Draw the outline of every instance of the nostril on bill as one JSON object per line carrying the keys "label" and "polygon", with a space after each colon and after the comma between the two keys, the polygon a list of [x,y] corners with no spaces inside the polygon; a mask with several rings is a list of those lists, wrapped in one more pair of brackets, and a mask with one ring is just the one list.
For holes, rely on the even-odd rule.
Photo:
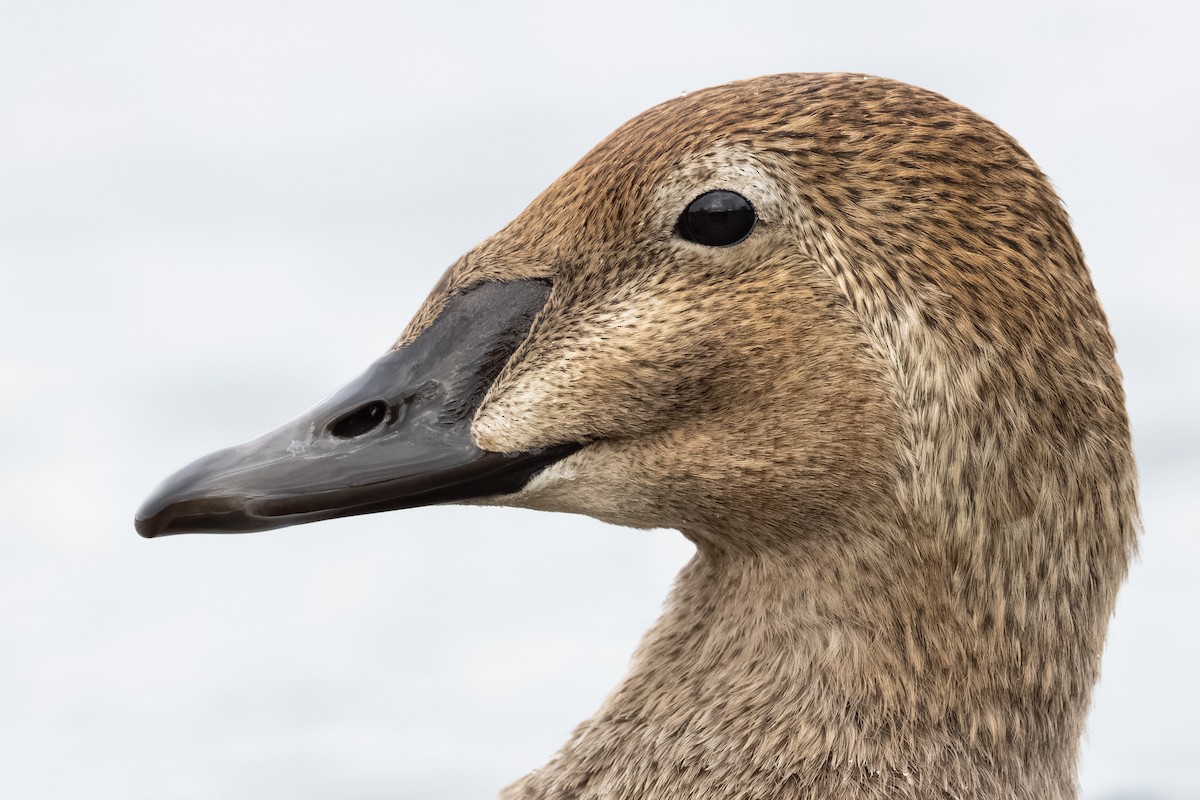
{"label": "nostril on bill", "polygon": [[341,417],[331,424],[329,430],[333,436],[344,439],[350,439],[359,437],[374,430],[386,421],[389,415],[389,407],[383,400],[376,400],[363,405]]}

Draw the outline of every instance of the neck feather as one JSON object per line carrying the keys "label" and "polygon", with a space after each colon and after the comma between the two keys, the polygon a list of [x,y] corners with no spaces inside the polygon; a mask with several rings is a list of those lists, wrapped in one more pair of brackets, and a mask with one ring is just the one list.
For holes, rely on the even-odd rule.
{"label": "neck feather", "polygon": [[979,598],[957,586],[955,553],[913,546],[921,537],[892,531],[848,542],[829,537],[805,541],[792,552],[729,553],[706,546],[709,536],[695,535],[699,552],[681,573],[661,619],[645,636],[627,677],[547,765],[506,789],[503,800],[758,798],[1044,798],[1073,798],[1076,748],[1095,672],[1099,641],[1075,645],[1056,628],[1055,614],[1005,613],[1005,597]]}

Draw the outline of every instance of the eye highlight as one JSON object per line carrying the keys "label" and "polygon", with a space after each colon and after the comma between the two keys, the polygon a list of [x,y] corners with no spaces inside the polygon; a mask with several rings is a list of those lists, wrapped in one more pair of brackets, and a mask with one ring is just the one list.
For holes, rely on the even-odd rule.
{"label": "eye highlight", "polygon": [[753,207],[747,199],[734,191],[718,190],[705,193],[691,202],[679,217],[676,226],[676,233],[686,240],[708,246],[721,247],[737,244],[749,235],[756,223],[756,215]]}

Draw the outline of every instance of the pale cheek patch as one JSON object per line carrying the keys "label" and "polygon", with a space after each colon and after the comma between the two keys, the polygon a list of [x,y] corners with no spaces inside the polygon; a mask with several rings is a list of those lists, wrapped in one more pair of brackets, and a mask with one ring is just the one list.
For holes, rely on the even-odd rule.
{"label": "pale cheek patch", "polygon": [[476,446],[486,451],[512,453],[528,450],[533,447],[528,440],[528,434],[539,408],[544,406],[543,399],[549,394],[545,386],[536,381],[523,381],[511,390],[505,392],[502,399],[484,402],[472,425],[472,437]]}
{"label": "pale cheek patch", "polygon": [[678,373],[662,366],[681,359],[711,326],[711,317],[698,312],[695,298],[681,293],[645,294],[570,324],[570,335],[558,337],[548,350],[530,349],[510,375],[502,375],[483,402],[473,424],[472,435],[477,447],[494,452],[517,452],[569,442],[631,435],[661,419],[660,406],[669,401]]}
{"label": "pale cheek patch", "polygon": [[554,488],[564,482],[568,482],[577,478],[578,474],[572,459],[568,459],[552,464],[533,476],[524,488],[518,493],[518,497],[527,501],[547,493],[552,492]]}
{"label": "pale cheek patch", "polygon": [[553,496],[558,488],[575,480],[578,474],[575,465],[575,457],[571,456],[561,461],[553,463],[534,475],[518,492],[469,500],[467,504],[493,506],[499,506],[545,510],[568,510],[560,508],[550,508],[549,498]]}
{"label": "pale cheek patch", "polygon": [[628,459],[620,446],[609,443],[598,443],[537,473],[519,492],[487,499],[486,504],[554,512],[584,514],[611,524],[637,528],[663,527],[669,523],[660,519],[661,515],[658,504],[641,489],[648,483],[643,476],[630,473]]}

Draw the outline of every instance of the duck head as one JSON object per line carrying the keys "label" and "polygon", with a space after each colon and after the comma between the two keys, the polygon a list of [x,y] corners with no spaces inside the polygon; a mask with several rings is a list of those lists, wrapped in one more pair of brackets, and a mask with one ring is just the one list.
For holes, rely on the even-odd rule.
{"label": "duck head", "polygon": [[994,126],[939,96],[895,82],[855,75],[783,75],[715,87],[663,103],[622,126],[543,193],[517,219],[452,265],[394,347],[357,380],[298,419],[253,442],[208,456],[172,476],[137,513],[137,528],[145,537],[178,532],[259,530],[337,516],[452,501],[497,503],[585,513],[628,526],[678,528],[714,547],[748,547],[916,518],[969,528],[982,517],[1032,515],[1052,482],[1069,473],[1108,488],[1113,514],[1128,507],[1129,458],[1123,401],[1110,338],[1065,213],[1025,151]]}
{"label": "duck head", "polygon": [[[836,527],[844,516],[870,513],[895,477],[899,417],[878,352],[839,279],[826,270],[835,256],[822,215],[827,193],[846,201],[841,150],[823,151],[825,135],[843,136],[858,123],[846,119],[827,132],[820,85],[793,77],[732,85],[663,104],[622,127],[547,190],[507,227],[476,247],[448,270],[397,344],[362,376],[305,414],[255,441],[212,454],[175,473],[139,510],[136,523],[144,537],[186,532],[245,532],[340,516],[450,501],[496,503],[585,513],[625,525],[680,528],[698,536],[745,512],[767,538],[807,520],[819,528]],[[743,103],[771,92],[755,113]],[[822,174],[821,160],[831,160],[838,173]],[[780,114],[768,127],[762,113]]]}
{"label": "duck head", "polygon": [[[702,748],[742,736],[737,753],[762,753],[762,764],[858,765],[890,785],[929,787],[1040,785],[1023,796],[1071,796],[1076,747],[1107,624],[1137,534],[1135,473],[1115,347],[1065,211],[1029,155],[998,127],[938,95],[896,82],[858,75],[800,74],[766,77],[703,90],[658,105],[619,128],[538,197],[519,217],[452,265],[392,349],[357,380],[298,419],[253,442],[205,457],[170,478],[136,515],[141,534],[247,531],[431,503],[472,502],[581,513],[626,526],[679,528],[698,546],[657,634],[648,635],[629,681],[597,719],[639,726],[634,733],[583,728],[544,780],[556,782],[573,762],[581,786],[606,762],[618,783],[647,758],[638,736],[676,748],[644,764],[714,764],[726,756]],[[720,736],[685,736],[688,714],[653,720],[653,710],[700,704],[713,692],[709,711]],[[774,739],[748,686],[778,686],[772,719],[786,706],[799,720]],[[713,771],[700,771],[686,796],[705,796]]]}

